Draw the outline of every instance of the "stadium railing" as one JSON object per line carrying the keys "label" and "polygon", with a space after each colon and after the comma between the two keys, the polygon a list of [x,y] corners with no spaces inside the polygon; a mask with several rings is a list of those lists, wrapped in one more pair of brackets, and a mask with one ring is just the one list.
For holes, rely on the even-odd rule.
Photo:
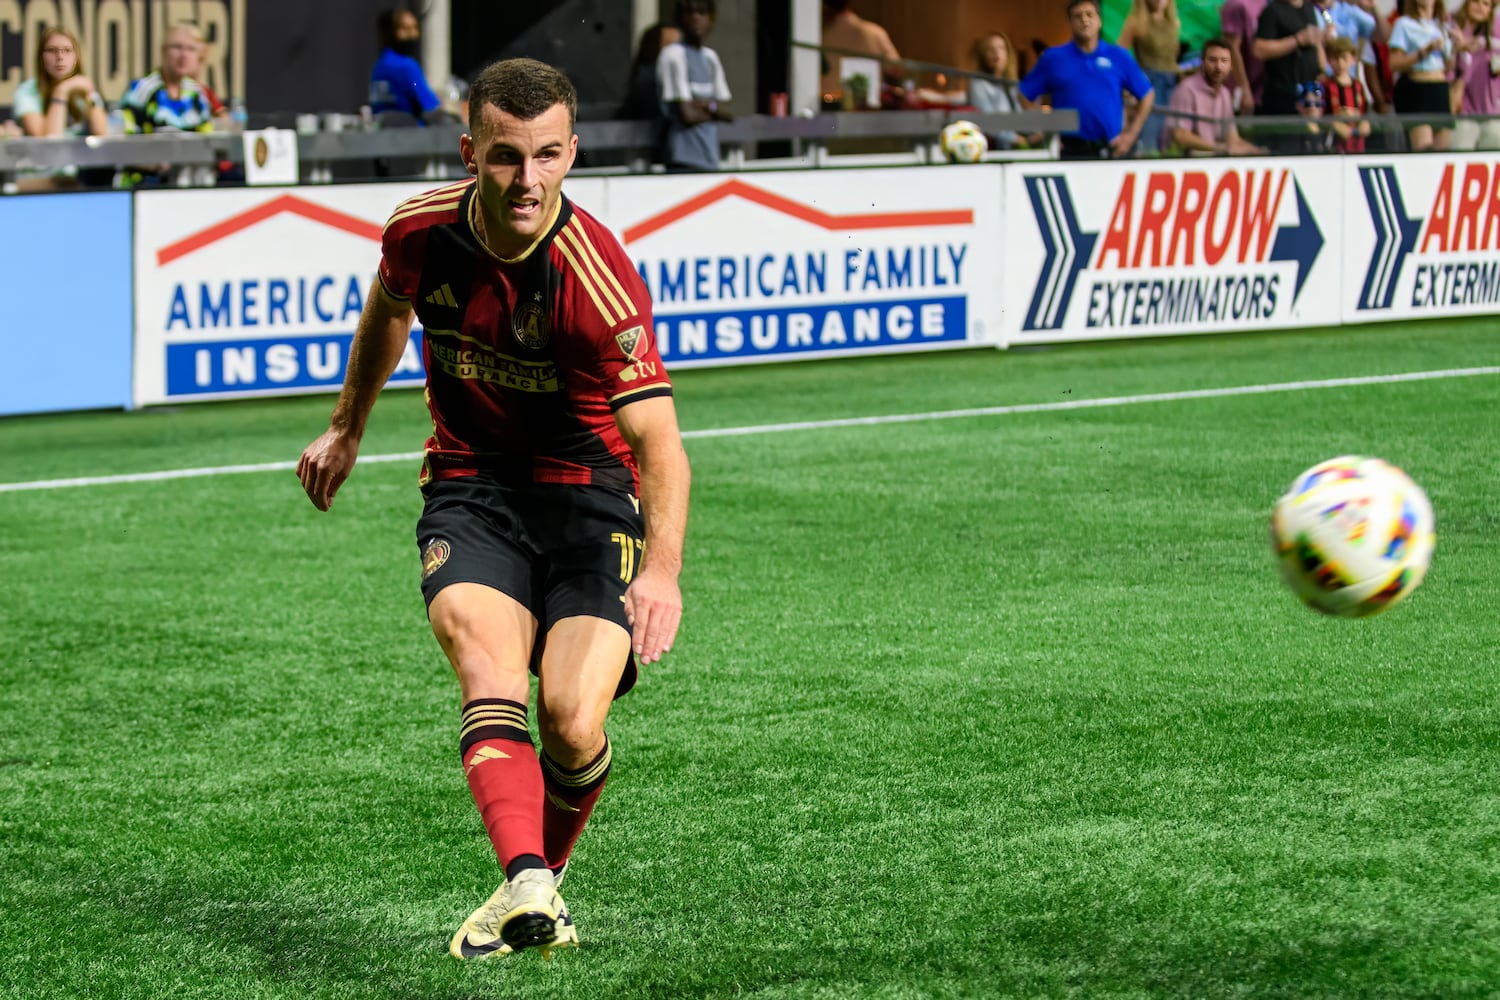
{"label": "stadium railing", "polygon": [[[744,116],[719,127],[725,169],[780,167],[829,167],[887,163],[922,163],[938,159],[937,138],[944,125],[960,116],[944,110],[836,112],[804,117]],[[170,163],[174,187],[208,186],[217,182],[217,163],[244,163],[242,135],[226,132],[44,139],[26,138],[0,141],[0,185],[10,185],[19,173],[64,168],[124,167],[144,163]],[[299,132],[297,142],[303,182],[312,183],[370,179],[375,176],[439,179],[463,174],[456,152],[463,128],[457,124],[416,128]],[[585,157],[576,172],[583,175],[646,172],[657,143],[657,126],[645,121],[579,121],[576,128]],[[1076,112],[1065,111],[963,116],[987,129],[1055,133],[1077,127]],[[902,152],[872,156],[829,153],[831,140],[896,139],[906,147]],[[398,174],[375,174],[373,163],[395,158],[417,166]],[[770,142],[787,148],[784,156],[759,157],[756,149]]]}

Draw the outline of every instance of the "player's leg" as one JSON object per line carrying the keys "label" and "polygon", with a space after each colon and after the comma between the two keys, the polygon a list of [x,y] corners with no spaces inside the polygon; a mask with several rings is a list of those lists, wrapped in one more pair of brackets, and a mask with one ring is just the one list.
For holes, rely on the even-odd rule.
{"label": "player's leg", "polygon": [[461,692],[460,758],[469,787],[506,878],[499,890],[464,923],[449,948],[456,957],[474,957],[499,951],[506,942],[517,948],[550,942],[562,905],[544,857],[541,814],[543,790],[540,768],[527,724],[528,674],[538,623],[531,609],[531,552],[505,511],[504,496],[492,486],[474,481],[457,480],[430,485],[417,536],[423,559],[422,587],[433,632],[453,667]]}
{"label": "player's leg", "polygon": [[543,788],[540,770],[527,725],[528,665],[536,620],[524,606],[512,598],[480,583],[455,583],[438,592],[428,608],[432,629],[458,676],[463,707],[460,737],[461,758],[470,790],[506,877],[499,889],[460,928],[450,943],[450,952],[461,958],[479,957],[502,950],[551,942],[562,908],[551,871],[545,866],[540,807]]}
{"label": "player's leg", "polygon": [[612,761],[612,751],[603,726],[630,656],[630,635],[618,622],[590,616],[574,616],[557,621],[547,634],[540,671],[537,720],[542,744],[541,758],[546,797],[543,809],[543,831],[547,863],[557,872],[565,865],[604,787]]}
{"label": "player's leg", "polygon": [[603,728],[611,702],[633,686],[636,669],[630,654],[630,636],[623,608],[623,595],[639,566],[644,525],[635,498],[617,491],[583,489],[568,493],[558,535],[549,539],[550,571],[545,581],[545,633],[540,660],[537,713],[546,796],[543,808],[544,838],[549,866],[560,872],[602,792],[613,754]]}

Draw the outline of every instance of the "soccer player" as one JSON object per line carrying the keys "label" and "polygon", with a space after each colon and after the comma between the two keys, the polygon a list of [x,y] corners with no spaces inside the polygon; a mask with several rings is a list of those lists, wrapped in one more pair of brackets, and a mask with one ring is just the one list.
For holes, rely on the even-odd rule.
{"label": "soccer player", "polygon": [[[577,944],[576,930],[556,886],[609,773],[613,753],[603,727],[611,702],[635,684],[637,663],[656,662],[673,644],[681,616],[680,573],[690,477],[668,381],[654,340],[648,292],[610,231],[564,196],[560,187],[576,156],[575,89],[560,71],[527,58],[487,66],[472,83],[469,132],[459,140],[463,162],[474,179],[438,189],[400,204],[385,228],[380,268],[357,329],[345,381],[328,429],[304,450],[297,473],[313,505],[326,511],[351,471],[374,399],[403,354],[415,312],[423,325],[429,408],[434,425],[419,478],[426,503],[416,532],[429,624],[457,674],[461,695],[460,760],[505,877],[498,890],[460,926],[449,949],[458,958]],[[529,669],[538,675],[539,755],[528,733]]]}

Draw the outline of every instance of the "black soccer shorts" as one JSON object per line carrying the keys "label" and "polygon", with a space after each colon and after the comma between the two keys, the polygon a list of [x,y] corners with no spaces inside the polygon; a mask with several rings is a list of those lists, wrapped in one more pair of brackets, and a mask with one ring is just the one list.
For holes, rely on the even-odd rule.
{"label": "black soccer shorts", "polygon": [[[480,476],[434,481],[423,488],[425,506],[415,532],[422,563],[421,589],[428,606],[443,587],[462,582],[483,584],[510,596],[532,612],[540,626],[530,669],[537,671],[547,631],[560,619],[581,615],[607,619],[630,631],[624,612],[623,595],[640,566],[644,522],[634,497],[611,488],[555,484],[501,484]],[[634,655],[628,658],[616,697],[626,693],[636,682]]]}

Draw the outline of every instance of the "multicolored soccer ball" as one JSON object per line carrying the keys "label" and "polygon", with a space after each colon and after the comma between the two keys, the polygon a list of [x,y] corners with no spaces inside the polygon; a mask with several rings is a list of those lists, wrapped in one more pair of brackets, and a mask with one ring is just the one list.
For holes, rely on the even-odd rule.
{"label": "multicolored soccer ball", "polygon": [[943,153],[950,163],[975,163],[981,161],[988,150],[988,141],[980,128],[972,122],[960,119],[949,124],[940,132],[940,146]]}
{"label": "multicolored soccer ball", "polygon": [[1375,457],[1343,456],[1317,464],[1300,475],[1274,508],[1271,525],[1272,540],[1283,578],[1300,599],[1315,610],[1339,617],[1366,617],[1383,612],[1413,592],[1428,570],[1435,542],[1435,522],[1430,502],[1420,487],[1401,470]]}

